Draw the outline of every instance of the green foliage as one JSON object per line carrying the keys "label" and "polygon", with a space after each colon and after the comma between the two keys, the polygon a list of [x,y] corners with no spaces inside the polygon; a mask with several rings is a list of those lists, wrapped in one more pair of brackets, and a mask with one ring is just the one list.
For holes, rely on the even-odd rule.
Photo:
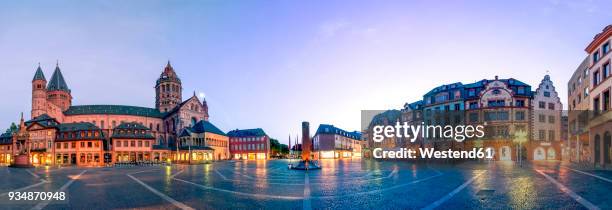
{"label": "green foliage", "polygon": [[287,145],[283,144],[282,144],[276,139],[270,138],[270,142],[271,152],[273,156],[280,155],[284,155],[289,153],[289,148]]}

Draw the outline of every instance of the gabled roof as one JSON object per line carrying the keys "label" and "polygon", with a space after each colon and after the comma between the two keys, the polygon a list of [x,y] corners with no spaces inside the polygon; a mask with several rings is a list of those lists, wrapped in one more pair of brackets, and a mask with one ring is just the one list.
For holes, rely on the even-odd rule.
{"label": "gabled roof", "polygon": [[100,128],[93,124],[88,122],[81,122],[77,123],[64,123],[57,125],[59,132],[80,131],[89,131],[100,130]]}
{"label": "gabled roof", "polygon": [[42,70],[40,66],[40,64],[37,69],[33,78],[33,81],[38,80],[42,80],[46,81],[46,79]]}
{"label": "gabled roof", "polygon": [[149,131],[150,129],[136,122],[131,122],[127,123],[122,123],[118,126],[113,129],[113,133],[111,137],[112,138],[117,138],[138,139],[155,139],[155,138]]}
{"label": "gabled roof", "polygon": [[58,125],[60,123],[54,118],[53,118],[46,114],[39,115],[41,116],[35,117],[35,118],[25,122],[25,125],[28,127],[33,124],[35,123],[40,125],[44,127],[53,127]]}
{"label": "gabled roof", "polygon": [[240,130],[236,129],[229,132],[226,134],[230,137],[256,137],[267,136],[263,129],[259,128],[254,128],[256,129],[246,129]]}
{"label": "gabled roof", "polygon": [[409,108],[411,110],[417,110],[422,109],[424,103],[423,100],[421,100],[411,103],[407,103],[405,106],[405,108]]}
{"label": "gabled roof", "polygon": [[[101,132],[100,128],[93,124],[88,122],[81,122],[79,123],[63,123],[57,126],[58,130],[58,134],[56,140],[59,141],[81,140],[85,139],[98,140],[104,140],[104,134],[105,133]],[[83,133],[79,131],[96,131],[97,135],[89,132],[85,132]],[[68,136],[63,132],[69,132]],[[73,133],[71,133],[74,132],[74,136]]]}
{"label": "gabled roof", "polygon": [[57,65],[52,76],[48,84],[47,89],[48,91],[59,90],[63,91],[70,92],[70,90],[67,85],[59,67]]}
{"label": "gabled roof", "polygon": [[14,134],[14,132],[8,131],[0,135],[0,145],[12,144],[12,138]]}
{"label": "gabled roof", "polygon": [[349,132],[348,132],[344,130],[328,124],[320,124],[317,130],[315,135],[324,134],[335,134],[343,136],[349,138],[359,140],[361,140],[361,133],[357,131]]}
{"label": "gabled roof", "polygon": [[141,107],[120,105],[82,105],[80,106],[70,106],[64,113],[64,115],[79,115],[98,114],[121,115],[129,115],[138,116],[159,118],[163,118],[163,114],[159,112],[159,110],[152,108]]}
{"label": "gabled roof", "polygon": [[371,121],[368,127],[371,127],[375,125],[384,125],[385,123],[386,122],[390,124],[396,124],[394,123],[401,119],[401,111],[397,110],[388,110],[374,116]]}
{"label": "gabled roof", "polygon": [[458,89],[459,89],[463,88],[463,84],[461,82],[457,82],[457,83],[448,84],[439,86],[431,90],[427,93],[424,95],[429,95],[441,92],[443,92]]}
{"label": "gabled roof", "polygon": [[124,122],[126,123],[122,123],[116,127],[114,128],[117,129],[123,129],[140,130],[150,130],[149,128],[137,122]]}
{"label": "gabled roof", "polygon": [[206,132],[213,133],[220,135],[227,136],[227,134],[222,131],[214,125],[208,121],[202,120],[193,125],[192,127],[188,128],[190,132],[197,133],[202,133]]}
{"label": "gabled roof", "polygon": [[194,92],[194,95],[188,99],[182,102],[169,111],[163,113],[164,117],[168,116],[176,112],[182,108],[186,103],[195,98],[195,102],[196,100],[199,104],[200,103],[199,100],[195,94]]}

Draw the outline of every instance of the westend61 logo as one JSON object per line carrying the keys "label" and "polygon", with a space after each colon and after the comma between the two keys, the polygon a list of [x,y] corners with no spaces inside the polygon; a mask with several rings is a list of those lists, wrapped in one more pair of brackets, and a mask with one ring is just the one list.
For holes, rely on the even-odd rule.
{"label": "westend61 logo", "polygon": [[[400,138],[409,139],[410,143],[414,143],[419,137],[422,139],[452,139],[458,142],[462,142],[467,139],[477,138],[481,138],[485,136],[484,125],[427,125],[423,122],[420,124],[410,125],[406,122],[400,123],[399,121],[394,125],[376,125],[372,126],[372,140],[377,143],[381,143],[386,139],[390,139],[394,140]],[[433,148],[418,148],[418,150],[406,148],[402,148],[399,150],[387,150],[379,147],[373,149],[373,157],[379,159],[398,159],[433,158],[493,158],[493,153],[491,149],[475,148],[465,151],[455,151],[451,149],[440,151]]]}

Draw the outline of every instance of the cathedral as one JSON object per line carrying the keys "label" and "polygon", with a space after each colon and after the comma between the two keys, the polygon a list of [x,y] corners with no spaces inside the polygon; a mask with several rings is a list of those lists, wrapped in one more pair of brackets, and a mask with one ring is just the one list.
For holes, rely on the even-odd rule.
{"label": "cathedral", "polygon": [[27,121],[22,118],[20,124],[9,129],[0,136],[0,163],[10,163],[13,155],[28,153],[33,164],[82,165],[98,166],[109,163],[144,161],[154,161],[199,162],[204,161],[226,159],[230,157],[228,146],[228,138],[225,133],[208,121],[208,106],[204,98],[201,102],[195,94],[186,100],[182,99],[182,83],[169,61],[155,83],[155,108],[121,105],[73,105],[71,90],[63,76],[60,68],[57,64],[51,77],[47,80],[40,65],[36,70],[32,82],[32,100],[31,119]]}

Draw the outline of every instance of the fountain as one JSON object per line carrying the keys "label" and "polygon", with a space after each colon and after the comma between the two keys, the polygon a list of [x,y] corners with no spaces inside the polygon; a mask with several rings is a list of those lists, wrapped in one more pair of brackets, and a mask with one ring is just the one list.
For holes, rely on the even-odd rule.
{"label": "fountain", "polygon": [[301,161],[295,166],[293,166],[293,164],[288,165],[290,169],[299,170],[306,170],[321,169],[321,166],[319,165],[318,161],[314,160],[311,159],[311,148],[312,144],[309,133],[310,129],[309,128],[309,122],[302,122],[302,146]]}

